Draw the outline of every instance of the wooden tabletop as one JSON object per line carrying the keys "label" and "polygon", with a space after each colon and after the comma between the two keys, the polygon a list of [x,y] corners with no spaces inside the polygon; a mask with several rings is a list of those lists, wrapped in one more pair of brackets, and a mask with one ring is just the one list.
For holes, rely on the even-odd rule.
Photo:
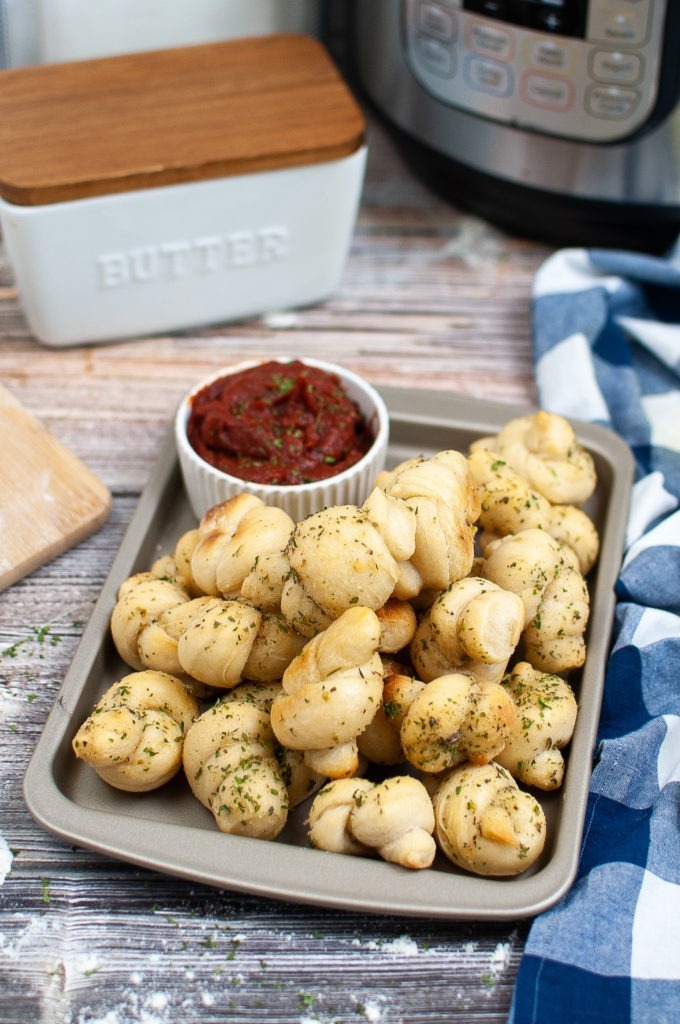
{"label": "wooden tabletop", "polygon": [[2,737],[0,849],[0,1021],[105,1024],[236,1021],[305,1022],[504,1022],[529,922],[451,922],[368,915],[293,904],[215,889],[145,870],[63,843],[34,822],[22,800],[22,779],[30,757],[167,432],[178,400],[191,384],[223,365],[260,355],[316,356],[340,362],[372,382],[523,403],[535,401],[530,342],[530,292],[533,275],[550,250],[509,237],[433,196],[411,173],[382,126],[368,113],[369,160],[365,189],[349,261],[337,292],[319,306],[212,329],[55,351],[35,343],[25,324],[4,250],[0,249],[0,379],[15,396],[102,479],[114,495],[111,516],[97,533],[0,594],[0,733]]}

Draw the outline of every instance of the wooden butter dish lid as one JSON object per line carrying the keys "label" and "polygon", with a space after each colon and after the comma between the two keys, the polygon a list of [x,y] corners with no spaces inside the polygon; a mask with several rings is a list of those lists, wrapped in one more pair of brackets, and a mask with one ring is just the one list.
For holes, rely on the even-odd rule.
{"label": "wooden butter dish lid", "polygon": [[311,37],[292,35],[274,35],[74,62],[19,68],[0,72],[0,196],[16,205],[33,206],[140,189],[332,161],[352,154],[363,144],[364,120],[359,107],[323,46]]}

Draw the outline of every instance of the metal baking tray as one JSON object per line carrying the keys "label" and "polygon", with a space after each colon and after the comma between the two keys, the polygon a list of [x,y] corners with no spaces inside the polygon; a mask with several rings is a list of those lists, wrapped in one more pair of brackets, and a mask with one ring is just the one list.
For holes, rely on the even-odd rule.
{"label": "metal baking tray", "polygon": [[[548,838],[542,858],[526,873],[509,879],[489,879],[462,872],[439,854],[432,868],[415,872],[375,859],[346,856],[310,849],[305,826],[308,805],[295,808],[283,833],[273,842],[219,833],[211,814],[192,796],[182,775],[157,792],[130,795],[110,788],[71,753],[71,738],[104,690],[130,670],[121,662],[109,636],[109,621],[120,583],[134,572],[148,569],[158,555],[172,550],[181,533],[196,525],[185,495],[171,435],[160,454],[49,716],[25,775],[23,799],[38,824],[71,843],[150,869],[214,886],[287,900],[357,911],[428,918],[482,920],[518,919],[535,915],[555,903],[570,887],[577,869],[615,605],[614,584],[620,567],[633,469],[632,455],[624,442],[604,427],[574,422],[577,436],[593,455],[598,473],[598,489],[586,507],[601,533],[601,555],[590,580],[591,610],[586,665],[574,680],[580,708],[572,743],[568,749],[565,782],[558,793],[538,795],[548,818]],[[447,394],[385,387],[381,389],[392,417],[388,464],[450,448],[466,451],[471,440],[497,431],[508,419],[531,410]]]}

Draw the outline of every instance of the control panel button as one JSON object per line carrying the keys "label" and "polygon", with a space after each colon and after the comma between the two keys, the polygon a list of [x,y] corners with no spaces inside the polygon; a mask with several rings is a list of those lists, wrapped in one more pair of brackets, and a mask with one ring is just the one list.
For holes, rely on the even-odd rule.
{"label": "control panel button", "polygon": [[637,54],[614,51],[595,51],[591,56],[590,74],[596,80],[607,83],[629,85],[640,81],[642,76],[642,60]]}
{"label": "control panel button", "polygon": [[420,0],[417,11],[417,27],[420,32],[444,42],[450,42],[455,39],[457,23],[454,14],[437,4]]}
{"label": "control panel button", "polygon": [[526,50],[526,60],[529,65],[546,70],[565,73],[571,68],[574,58],[574,52],[570,44],[558,40],[535,37],[529,40]]}
{"label": "control panel button", "polygon": [[637,90],[603,86],[593,86],[588,90],[586,102],[586,109],[593,117],[614,120],[621,120],[630,117],[639,101],[640,95]]}
{"label": "control panel button", "polygon": [[522,91],[525,102],[531,105],[555,111],[567,111],[573,106],[574,98],[574,87],[571,80],[534,73],[526,73],[522,81]]}
{"label": "control panel button", "polygon": [[513,92],[514,81],[512,73],[508,66],[475,56],[471,56],[466,59],[465,64],[464,76],[467,83],[472,89],[499,97],[509,96]]}
{"label": "control panel button", "polygon": [[549,4],[544,4],[536,11],[532,20],[532,27],[548,32],[558,34],[571,34],[573,26],[573,15],[569,12],[563,9],[551,8]]}
{"label": "control panel button", "polygon": [[469,49],[483,56],[502,61],[510,61],[514,56],[514,36],[510,31],[478,21],[472,21],[468,28],[467,37],[467,44]]}
{"label": "control panel button", "polygon": [[419,58],[430,71],[440,76],[449,77],[455,74],[457,64],[455,51],[440,41],[420,34],[414,41]]}
{"label": "control panel button", "polygon": [[649,30],[651,6],[649,0],[639,0],[635,2],[619,0],[615,3],[604,3],[600,5],[593,5],[588,22],[587,39],[594,41],[600,41],[611,45],[628,46],[640,46],[646,41]]}

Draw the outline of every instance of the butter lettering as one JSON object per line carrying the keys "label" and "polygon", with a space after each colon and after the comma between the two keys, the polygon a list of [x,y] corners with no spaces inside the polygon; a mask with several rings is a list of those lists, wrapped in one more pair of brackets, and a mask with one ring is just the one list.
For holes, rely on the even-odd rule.
{"label": "butter lettering", "polygon": [[198,270],[201,273],[207,273],[215,271],[219,269],[220,263],[224,258],[224,241],[218,236],[207,236],[205,237],[196,239],[193,244],[197,254]]}
{"label": "butter lettering", "polygon": [[191,245],[187,242],[176,242],[174,243],[166,243],[160,247],[160,252],[166,258],[165,263],[166,263],[168,276],[175,278],[186,276],[188,268],[188,260],[191,250]]}
{"label": "butter lettering", "polygon": [[285,260],[289,253],[289,233],[283,226],[268,226],[255,230],[241,230],[222,235],[208,235],[189,240],[180,239],[157,244],[149,244],[124,251],[101,254],[96,257],[97,281],[100,288],[109,289],[187,277],[193,274],[212,274]]}
{"label": "butter lettering", "polygon": [[133,280],[141,282],[149,280],[155,277],[158,271],[158,254],[156,248],[152,246],[148,246],[130,251],[130,275]]}
{"label": "butter lettering", "polygon": [[98,279],[100,287],[105,288],[114,288],[129,282],[129,274],[127,260],[125,254],[111,254],[107,255],[102,255],[97,258],[98,274]]}
{"label": "butter lettering", "polygon": [[255,263],[256,256],[255,237],[252,232],[240,232],[227,235],[227,241],[230,257],[230,262],[235,266],[248,266]]}
{"label": "butter lettering", "polygon": [[267,228],[259,231],[261,260],[266,263],[282,259],[287,255],[287,232],[282,228]]}

